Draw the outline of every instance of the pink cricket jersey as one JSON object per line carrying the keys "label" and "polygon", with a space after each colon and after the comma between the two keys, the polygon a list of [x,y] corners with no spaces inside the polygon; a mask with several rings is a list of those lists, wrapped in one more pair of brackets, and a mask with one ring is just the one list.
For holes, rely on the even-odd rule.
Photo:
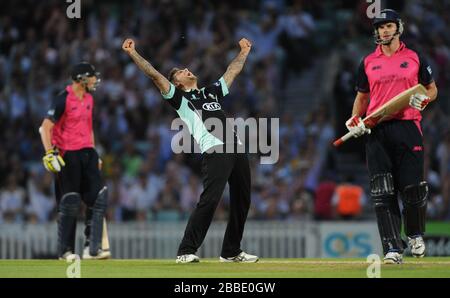
{"label": "pink cricket jersey", "polygon": [[[358,72],[357,91],[366,93],[370,91],[370,102],[366,114],[369,114],[395,96],[403,91],[420,83],[427,85],[433,82],[432,73],[431,68],[424,58],[416,52],[408,48],[402,41],[400,46],[396,52],[391,56],[387,56],[382,52],[381,45],[377,47],[375,51],[364,58],[361,64]],[[420,129],[421,112],[411,107],[407,107],[402,111],[394,115],[394,119],[407,120],[414,120]]]}
{"label": "pink cricket jersey", "polygon": [[50,109],[47,114],[49,119],[53,121],[55,124],[52,135],[52,144],[64,151],[71,151],[94,147],[93,140],[93,111],[94,103],[92,95],[87,92],[82,100],[78,99],[74,93],[70,85],[66,87],[65,91],[56,97]]}

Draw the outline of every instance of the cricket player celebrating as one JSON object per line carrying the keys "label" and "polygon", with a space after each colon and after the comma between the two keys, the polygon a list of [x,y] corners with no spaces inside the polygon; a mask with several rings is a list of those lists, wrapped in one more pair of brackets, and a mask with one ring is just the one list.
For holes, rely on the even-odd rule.
{"label": "cricket player celebrating", "polygon": [[43,164],[48,171],[55,173],[56,196],[58,203],[58,253],[60,259],[70,259],[74,258],[76,222],[82,199],[88,207],[85,233],[86,237],[83,259],[104,259],[110,257],[110,251],[102,251],[101,247],[103,227],[103,219],[106,211],[107,201],[107,192],[102,183],[99,166],[99,157],[95,149],[93,127],[93,115],[94,101],[90,92],[94,91],[99,82],[98,74],[90,63],[83,62],[74,66],[71,75],[73,82],[53,100],[52,104],[40,128],[41,138],[46,153],[43,159]]}
{"label": "cricket player celebrating", "polygon": [[[422,237],[425,231],[425,223],[428,192],[428,186],[424,179],[424,157],[421,127],[421,111],[437,97],[437,88],[433,80],[431,68],[424,57],[409,48],[399,39],[403,31],[403,24],[397,12],[386,8],[373,22],[377,47],[375,51],[364,58],[360,64],[357,77],[357,92],[351,117],[345,124],[355,138],[367,133],[366,153],[370,180],[370,188],[384,254],[384,264],[402,264],[402,255],[405,245],[401,238],[401,215],[397,197],[398,192],[402,199],[405,230],[413,257],[423,257],[425,253],[425,245]],[[424,85],[427,90],[427,95],[413,94],[410,98],[409,107],[394,115],[392,120],[381,123],[371,130],[366,128],[361,118],[365,114],[369,114],[391,98],[418,83]]]}
{"label": "cricket player celebrating", "polygon": [[[136,52],[134,40],[126,39],[123,44],[123,49],[146,75],[150,77],[162,94],[163,98],[175,109],[180,117],[187,125],[190,132],[198,143],[202,152],[202,170],[204,190],[196,207],[190,217],[181,243],[177,253],[176,263],[186,263],[199,262],[199,258],[195,254],[205,238],[208,229],[227,182],[230,187],[230,213],[228,223],[224,237],[220,261],[225,262],[258,262],[258,257],[244,252],[239,248],[250,204],[251,181],[249,163],[246,153],[227,153],[225,148],[228,140],[232,141],[233,147],[242,146],[233,130],[227,131],[220,135],[206,128],[205,122],[212,119],[220,121],[222,127],[226,127],[226,117],[221,107],[221,100],[228,94],[230,86],[243,67],[252,45],[246,38],[239,40],[240,52],[236,58],[232,61],[224,75],[213,85],[199,89],[197,85],[197,77],[187,69],[173,68],[167,79],[162,75],[147,61]],[[230,138],[226,136],[232,134]]]}

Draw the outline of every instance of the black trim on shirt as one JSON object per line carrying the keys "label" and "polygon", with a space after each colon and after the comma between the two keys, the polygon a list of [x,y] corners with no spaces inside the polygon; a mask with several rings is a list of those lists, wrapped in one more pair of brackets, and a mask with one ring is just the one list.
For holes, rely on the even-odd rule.
{"label": "black trim on shirt", "polygon": [[416,51],[417,54],[419,59],[419,64],[418,79],[419,83],[420,83],[425,86],[430,84],[434,82],[434,80],[431,67],[429,63],[428,62],[427,58],[420,53]]}
{"label": "black trim on shirt", "polygon": [[367,56],[366,56],[362,58],[357,71],[356,79],[355,90],[362,93],[369,93],[370,91],[370,87],[367,75],[365,71],[365,60]]}
{"label": "black trim on shirt", "polygon": [[66,102],[66,101],[68,94],[67,90],[64,90],[58,94],[52,101],[52,103],[47,113],[47,117],[45,117],[55,123],[56,122],[61,118],[65,110]]}

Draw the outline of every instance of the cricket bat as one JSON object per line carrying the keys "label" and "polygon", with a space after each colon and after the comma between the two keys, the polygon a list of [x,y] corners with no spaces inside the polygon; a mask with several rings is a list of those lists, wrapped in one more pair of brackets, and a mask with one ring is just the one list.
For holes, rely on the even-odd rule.
{"label": "cricket bat", "polygon": [[[409,106],[409,103],[411,95],[418,93],[426,95],[426,88],[422,84],[418,84],[402,92],[391,99],[363,119],[364,124],[367,128],[371,128],[375,127],[379,123],[391,119],[393,115],[400,111]],[[333,142],[333,146],[337,147],[343,144],[343,143],[354,136],[349,132]]]}
{"label": "cricket bat", "polygon": [[103,224],[102,241],[101,247],[103,251],[108,251],[110,250],[110,246],[108,236],[106,220],[104,217]]}

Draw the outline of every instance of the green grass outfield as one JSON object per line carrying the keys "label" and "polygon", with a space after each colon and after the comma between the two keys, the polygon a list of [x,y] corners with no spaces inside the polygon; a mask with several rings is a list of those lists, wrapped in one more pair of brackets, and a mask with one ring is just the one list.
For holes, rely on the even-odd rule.
{"label": "green grass outfield", "polygon": [[[90,278],[97,277],[114,278],[118,277],[149,278],[203,278],[207,277],[216,278],[290,278],[313,277],[351,277],[362,278],[366,277],[366,271],[369,264],[363,259],[263,259],[255,264],[221,263],[215,259],[202,259],[200,263],[188,264],[175,264],[174,260],[164,259],[166,260],[117,260],[95,261],[81,261],[81,277]],[[69,264],[63,261],[51,260],[0,260],[0,278],[13,278],[57,277],[64,278]],[[381,277],[443,277],[450,278],[450,257],[444,258],[434,258],[430,257],[421,259],[405,258],[403,265],[381,265]]]}

